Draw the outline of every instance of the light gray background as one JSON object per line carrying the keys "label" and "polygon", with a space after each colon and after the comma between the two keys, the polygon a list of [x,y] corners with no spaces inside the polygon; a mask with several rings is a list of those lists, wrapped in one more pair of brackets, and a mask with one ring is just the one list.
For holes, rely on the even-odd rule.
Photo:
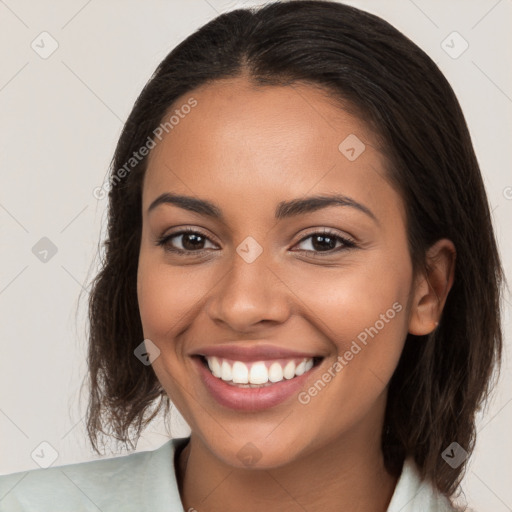
{"label": "light gray background", "polygon": [[[260,3],[218,0],[144,1],[124,0],[80,0],[56,1],[0,0],[0,227],[1,249],[0,282],[1,339],[0,404],[0,474],[39,467],[30,454],[41,453],[40,443],[48,442],[56,452],[55,466],[98,458],[86,443],[84,425],[85,401],[78,402],[79,390],[86,368],[86,316],[87,284],[96,271],[95,255],[99,238],[104,236],[106,199],[97,200],[91,191],[103,183],[122,126],[139,92],[160,61],[178,42],[221,12]],[[464,110],[483,173],[507,276],[511,278],[512,156],[510,149],[512,129],[511,0],[372,0],[346,2],[379,15],[410,37],[432,57],[450,81]],[[468,504],[475,510],[512,511],[511,469],[512,381],[509,361],[506,355],[500,384],[489,408],[480,418],[478,442],[463,486]],[[160,419],[150,426],[137,446],[137,451],[157,448],[169,438]],[[31,250],[42,237],[50,238],[58,252],[43,262]],[[177,412],[173,413],[170,432],[176,437],[189,433]],[[509,351],[511,343],[510,295],[506,295],[504,326]],[[464,42],[452,32],[457,31],[470,47],[455,59]],[[52,37],[59,46],[52,55],[42,58],[51,48]],[[82,303],[76,303],[82,291]]]}

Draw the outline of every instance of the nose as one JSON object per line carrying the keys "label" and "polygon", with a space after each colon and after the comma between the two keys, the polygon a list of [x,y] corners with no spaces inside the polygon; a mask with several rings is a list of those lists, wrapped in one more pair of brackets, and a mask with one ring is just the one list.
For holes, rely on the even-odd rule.
{"label": "nose", "polygon": [[264,252],[255,260],[249,263],[236,253],[233,257],[233,263],[231,267],[213,290],[206,307],[209,317],[216,323],[226,324],[232,331],[243,332],[249,331],[262,324],[268,325],[284,323],[290,315],[291,296],[293,296],[283,279],[275,269],[270,267]]}

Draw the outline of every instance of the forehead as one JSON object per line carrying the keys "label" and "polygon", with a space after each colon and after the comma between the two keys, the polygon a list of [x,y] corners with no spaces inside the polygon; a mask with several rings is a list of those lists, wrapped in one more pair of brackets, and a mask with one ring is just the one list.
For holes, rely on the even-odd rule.
{"label": "forehead", "polygon": [[339,192],[351,196],[364,203],[374,205],[374,211],[392,208],[392,201],[402,216],[400,199],[385,178],[385,160],[377,145],[377,140],[364,121],[344,110],[324,91],[311,85],[297,84],[290,86],[255,86],[244,78],[220,80],[196,89],[176,101],[169,113],[176,112],[192,98],[198,103],[174,125],[151,152],[144,181],[143,200],[144,209],[159,193],[172,191],[208,198],[215,202],[233,203],[234,196],[246,206],[256,206],[311,194]]}

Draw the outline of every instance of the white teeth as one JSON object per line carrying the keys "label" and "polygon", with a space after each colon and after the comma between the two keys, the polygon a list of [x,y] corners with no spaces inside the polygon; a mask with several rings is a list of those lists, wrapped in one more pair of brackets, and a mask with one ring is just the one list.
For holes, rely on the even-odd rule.
{"label": "white teeth", "polygon": [[313,358],[304,359],[297,364],[295,360],[290,360],[284,365],[277,361],[272,362],[267,368],[268,363],[264,361],[260,361],[253,363],[246,363],[239,361],[235,361],[231,364],[226,360],[215,357],[206,357],[207,363],[210,370],[214,376],[223,380],[235,384],[262,385],[280,382],[284,380],[289,380],[297,376],[301,376],[313,367]]}
{"label": "white teeth", "polygon": [[300,362],[295,369],[295,375],[298,376],[303,375],[301,374],[305,373],[305,365],[306,365],[305,361]]}
{"label": "white teeth", "polygon": [[250,370],[249,379],[250,384],[263,384],[267,383],[269,379],[269,375],[268,371],[264,362],[258,362],[253,364]]}
{"label": "white teeth", "polygon": [[283,374],[284,378],[288,379],[292,379],[295,375],[295,362],[293,361],[289,361],[286,365],[283,370]]}
{"label": "white teeth", "polygon": [[249,382],[249,374],[247,366],[243,362],[235,361],[232,367],[232,377],[233,383],[246,384]]}
{"label": "white teeth", "polygon": [[283,369],[282,367],[279,363],[275,362],[270,365],[268,372],[268,377],[269,381],[274,382],[278,382],[283,380]]}
{"label": "white teeth", "polygon": [[232,379],[232,373],[231,366],[227,361],[223,361],[221,367],[221,376],[222,380],[227,381],[231,381]]}
{"label": "white teeth", "polygon": [[220,364],[217,358],[215,357],[211,357],[213,358],[208,358],[207,362],[210,369],[215,377],[221,378],[222,374],[222,369]]}

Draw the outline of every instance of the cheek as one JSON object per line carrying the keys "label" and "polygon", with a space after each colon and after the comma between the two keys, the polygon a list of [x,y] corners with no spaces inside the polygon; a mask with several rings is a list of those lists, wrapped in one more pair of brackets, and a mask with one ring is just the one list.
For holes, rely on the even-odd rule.
{"label": "cheek", "polygon": [[411,270],[406,262],[399,268],[391,268],[376,262],[364,262],[364,267],[354,261],[354,265],[347,262],[345,268],[332,269],[315,267],[304,267],[299,278],[290,271],[289,286],[307,307],[303,308],[302,313],[337,346],[340,352],[350,348],[350,342],[363,332],[377,323],[377,329],[383,333],[392,331],[401,332],[407,324],[405,311],[411,283]]}
{"label": "cheek", "polygon": [[173,267],[162,263],[158,258],[147,256],[142,252],[140,257],[137,278],[137,292],[140,314],[145,336],[151,338],[153,336],[156,340],[171,339],[176,333],[172,332],[194,315],[204,292],[204,288],[196,285],[200,282],[202,272],[189,267]]}
{"label": "cheek", "polygon": [[139,309],[145,337],[149,338],[155,341],[160,337],[159,335],[165,327],[170,328],[170,322],[178,302],[171,291],[170,283],[161,274],[158,269],[158,265],[153,265],[142,257],[140,258],[137,279],[137,292]]}
{"label": "cheek", "polygon": [[[329,428],[336,432],[358,422],[371,411],[386,389],[400,358],[407,332],[407,305],[409,276],[407,267],[404,263],[403,271],[383,274],[375,267],[358,273],[353,266],[349,272],[340,272],[335,279],[327,273],[323,277],[317,271],[315,279],[308,280],[315,286],[297,292],[299,297],[308,297],[308,319],[330,342],[333,354],[318,380],[299,397],[302,403],[308,403],[315,408],[318,428],[330,423]],[[334,416],[332,411],[340,411]]]}
{"label": "cheek", "polygon": [[187,315],[194,314],[193,310],[200,297],[200,292],[190,285],[191,277],[188,272],[181,270],[172,270],[170,266],[164,264],[152,255],[142,250],[139,258],[137,278],[137,293],[144,338],[149,339],[159,348],[160,354],[152,363],[153,370],[158,380],[176,406],[184,416],[188,424],[193,424],[193,418],[189,413],[188,397],[182,393],[183,384],[188,378],[187,369],[183,363],[185,358],[184,353],[185,346],[180,341],[178,330],[182,327]]}
{"label": "cheek", "polygon": [[412,278],[412,269],[406,252],[385,253],[376,251],[375,255],[364,260],[364,266],[355,259],[351,261],[347,258],[345,267],[337,269],[320,269],[313,267],[303,271],[300,280],[296,278],[291,287],[307,307],[302,308],[302,313],[330,343],[333,353],[333,365],[338,359],[339,365],[331,368],[331,376],[325,376],[329,381],[334,374],[342,377],[334,379],[337,396],[347,397],[353,386],[357,386],[359,398],[363,395],[370,401],[382,392],[392,376],[401,354],[407,333],[407,308]]}

